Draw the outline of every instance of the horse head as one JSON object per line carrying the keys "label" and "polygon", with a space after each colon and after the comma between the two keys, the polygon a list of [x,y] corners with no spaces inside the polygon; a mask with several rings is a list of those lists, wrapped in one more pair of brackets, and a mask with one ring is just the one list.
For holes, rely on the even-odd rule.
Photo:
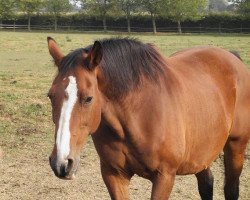
{"label": "horse head", "polygon": [[53,150],[49,158],[50,165],[57,177],[65,179],[72,179],[74,178],[80,162],[80,151],[87,139],[88,135],[96,131],[99,125],[101,118],[101,101],[97,78],[98,74],[98,66],[102,57],[102,51],[101,44],[97,41],[89,50],[85,49],[80,49],[65,56],[63,54],[56,43],[52,38],[48,37],[48,45],[49,51],[54,60],[55,64],[58,68],[58,72],[47,95],[51,101],[53,121],[55,125],[55,142]]}

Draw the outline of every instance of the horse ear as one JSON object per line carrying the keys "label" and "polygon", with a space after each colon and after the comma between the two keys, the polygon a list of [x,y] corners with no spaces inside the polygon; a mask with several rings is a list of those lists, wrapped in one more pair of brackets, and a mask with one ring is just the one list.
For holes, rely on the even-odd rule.
{"label": "horse ear", "polygon": [[62,53],[54,39],[50,37],[47,37],[48,45],[48,47],[50,54],[53,58],[55,62],[55,64],[59,67],[61,61],[64,56],[63,53]]}
{"label": "horse ear", "polygon": [[87,60],[88,62],[86,63],[88,68],[91,69],[92,69],[99,65],[101,61],[103,53],[102,52],[102,46],[100,42],[99,41],[95,41],[95,42],[91,50],[88,55]]}

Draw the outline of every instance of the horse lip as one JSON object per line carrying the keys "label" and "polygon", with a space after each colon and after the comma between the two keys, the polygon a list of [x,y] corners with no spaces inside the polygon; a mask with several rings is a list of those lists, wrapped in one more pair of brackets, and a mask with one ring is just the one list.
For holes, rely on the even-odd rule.
{"label": "horse lip", "polygon": [[72,180],[76,178],[75,172],[73,173],[69,176],[67,174],[66,179],[68,180]]}
{"label": "horse lip", "polygon": [[71,170],[66,173],[68,174],[64,177],[68,180],[72,180],[75,179],[76,175],[76,173],[77,169],[72,169],[71,167]]}
{"label": "horse lip", "polygon": [[68,174],[65,176],[59,176],[57,177],[63,180],[73,180],[77,177],[76,176],[75,172],[74,172],[70,174]]}

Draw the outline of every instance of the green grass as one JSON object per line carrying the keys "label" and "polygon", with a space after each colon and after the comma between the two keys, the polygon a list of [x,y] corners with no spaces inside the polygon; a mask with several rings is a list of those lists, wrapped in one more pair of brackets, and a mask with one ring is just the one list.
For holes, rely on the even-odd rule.
{"label": "green grass", "polygon": [[[20,138],[27,135],[31,138],[38,134],[44,139],[50,138],[53,131],[53,125],[51,121],[51,113],[49,101],[47,100],[46,95],[54,76],[56,69],[51,61],[52,60],[48,52],[46,39],[48,35],[54,37],[62,49],[65,54],[74,49],[92,44],[95,40],[107,37],[116,37],[116,35],[88,34],[70,34],[48,33],[0,32],[0,117],[1,121],[0,128],[1,136],[0,145],[8,147],[20,143]],[[130,36],[139,39],[145,42],[153,43],[159,48],[161,52],[167,56],[179,50],[195,46],[204,45],[211,45],[221,47],[229,50],[233,49],[239,51],[245,63],[250,66],[250,36],[224,35],[217,35],[213,36],[209,35],[185,35],[181,36],[175,35],[135,35]]]}

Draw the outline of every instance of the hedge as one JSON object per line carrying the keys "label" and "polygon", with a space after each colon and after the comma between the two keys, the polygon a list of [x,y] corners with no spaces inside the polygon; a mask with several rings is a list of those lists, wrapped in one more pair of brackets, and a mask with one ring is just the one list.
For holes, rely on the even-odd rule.
{"label": "hedge", "polygon": [[[189,20],[182,23],[182,25],[184,32],[191,32],[195,29],[198,31],[202,29],[210,28],[211,33],[214,29],[215,32],[222,28],[224,31],[234,29],[241,29],[241,32],[250,32],[250,17],[247,18],[239,15],[231,14],[223,13],[225,14],[210,14],[205,16],[201,19],[197,21],[191,21]],[[95,16],[91,16],[84,14],[78,13],[73,14],[67,14],[63,15],[58,18],[58,26],[67,26],[73,29],[87,30],[91,29],[96,30],[102,30],[102,21],[99,17]],[[151,19],[149,15],[133,15],[131,18],[131,27],[132,31],[140,32],[141,31],[145,32],[152,31],[152,24]],[[107,24],[108,30],[113,30],[126,31],[127,24],[126,17],[122,16],[118,17],[108,16],[107,19]],[[53,26],[53,17],[48,14],[37,14],[32,16],[31,21],[31,25],[37,25],[41,26],[45,25],[49,25]],[[174,31],[178,25],[174,22],[171,19],[162,17],[157,17],[156,22],[157,27],[158,31],[171,30],[171,26]],[[16,17],[15,24],[22,25],[27,25],[27,16],[23,14],[19,14],[15,16]],[[5,20],[2,24],[13,24],[14,20]]]}

